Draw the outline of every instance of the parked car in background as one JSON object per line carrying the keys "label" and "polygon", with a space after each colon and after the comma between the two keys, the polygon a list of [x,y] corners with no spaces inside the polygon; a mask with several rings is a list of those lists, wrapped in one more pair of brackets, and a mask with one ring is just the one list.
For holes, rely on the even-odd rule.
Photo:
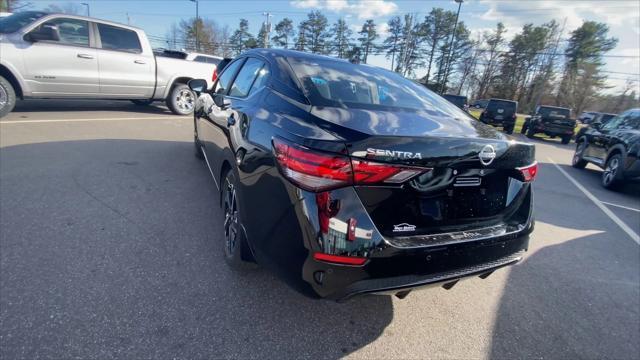
{"label": "parked car in background", "polygon": [[576,149],[572,161],[573,167],[584,168],[588,163],[592,163],[604,169],[601,179],[602,185],[607,188],[613,188],[627,181],[640,178],[640,122],[640,108],[628,110],[603,123],[595,122],[583,131],[576,140]]}
{"label": "parked car in background", "polygon": [[553,138],[557,136],[561,138],[563,144],[568,144],[573,136],[576,125],[576,120],[571,118],[571,109],[560,107],[543,105],[537,107],[532,116],[526,117],[520,133],[524,134],[531,139],[538,133],[543,133]]}
{"label": "parked car in background", "polygon": [[592,126],[595,124],[599,124],[601,125],[605,123],[616,116],[618,115],[616,114],[604,113],[597,113],[593,119],[587,124],[587,126],[580,127],[574,138],[575,138],[576,142],[584,132],[585,131],[590,127],[588,126]]}
{"label": "parked car in background", "polygon": [[484,123],[489,125],[502,127],[505,133],[512,135],[517,117],[517,103],[516,101],[501,99],[490,99],[484,111],[480,115],[479,120]]}
{"label": "parked car in background", "polygon": [[455,105],[461,109],[465,111],[468,111],[467,97],[465,96],[450,94],[445,94],[441,96],[443,97],[447,100]]}
{"label": "parked car in background", "polygon": [[533,145],[514,141],[481,123],[431,91],[391,71],[313,54],[277,49],[251,49],[232,61],[220,74],[211,91],[206,91],[206,80],[191,80],[190,87],[200,95],[196,104],[194,140],[195,155],[204,160],[221,195],[224,224],[220,248],[231,268],[241,268],[255,260],[306,295],[341,300],[360,294],[386,292],[405,297],[412,288],[442,284],[453,285],[459,278],[484,275],[522,259],[533,227],[533,194],[531,184],[537,172]]}
{"label": "parked car in background", "polygon": [[489,101],[488,99],[477,99],[479,100],[476,100],[469,106],[476,109],[484,109],[488,105]]}
{"label": "parked car in background", "polygon": [[591,123],[594,118],[599,114],[601,113],[593,111],[587,111],[589,112],[584,112],[578,116],[577,120],[583,123],[583,124],[587,124]]}
{"label": "parked car in background", "polygon": [[216,65],[154,55],[144,31],[134,27],[81,16],[48,13],[39,11],[20,12],[0,19],[0,98],[7,100],[0,102],[0,118],[12,110],[17,99],[44,98],[113,99],[131,100],[138,105],[147,105],[155,101],[164,100],[171,111],[179,116],[192,113],[195,99],[193,92],[186,86],[189,80],[195,78],[210,78]]}

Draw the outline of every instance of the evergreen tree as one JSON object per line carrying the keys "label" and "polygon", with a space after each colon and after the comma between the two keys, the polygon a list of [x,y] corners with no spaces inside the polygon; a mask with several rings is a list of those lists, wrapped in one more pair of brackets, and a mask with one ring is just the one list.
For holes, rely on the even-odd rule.
{"label": "evergreen tree", "polygon": [[233,34],[230,39],[231,46],[236,55],[241,54],[245,49],[257,47],[257,42],[255,38],[249,33],[248,29],[249,25],[248,20],[244,19],[240,19],[239,28],[235,30]]}
{"label": "evergreen tree", "polygon": [[289,42],[293,39],[295,33],[292,20],[288,18],[285,18],[276,24],[275,29],[276,35],[272,39],[275,45],[286,49],[290,46]]}
{"label": "evergreen tree", "polygon": [[369,19],[364,23],[360,32],[358,33],[361,35],[358,39],[360,43],[360,47],[362,50],[362,62],[366,64],[369,54],[376,51],[377,47],[375,41],[379,36],[376,30],[376,26],[373,20]]}
{"label": "evergreen tree", "polygon": [[348,55],[352,33],[344,19],[339,18],[332,28],[333,37],[332,52],[336,54],[338,58],[348,58]]}
{"label": "evergreen tree", "polygon": [[383,43],[383,48],[385,51],[385,56],[387,59],[391,58],[391,65],[390,69],[393,71],[394,69],[396,57],[400,50],[400,46],[402,34],[403,27],[402,20],[399,16],[395,16],[389,20],[388,24],[389,28],[388,36]]}

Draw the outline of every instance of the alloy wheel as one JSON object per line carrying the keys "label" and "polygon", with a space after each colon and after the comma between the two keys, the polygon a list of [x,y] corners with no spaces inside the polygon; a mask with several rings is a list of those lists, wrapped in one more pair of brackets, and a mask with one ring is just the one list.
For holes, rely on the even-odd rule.
{"label": "alloy wheel", "polygon": [[232,257],[236,249],[236,245],[238,238],[239,226],[238,209],[235,186],[228,179],[227,177],[225,185],[224,210],[225,217],[224,218],[225,251],[228,257]]}
{"label": "alloy wheel", "polygon": [[9,98],[9,97],[5,88],[1,86],[0,87],[0,108],[2,108],[7,105]]}
{"label": "alloy wheel", "polygon": [[604,186],[608,186],[612,184],[616,178],[617,173],[619,166],[619,161],[618,157],[614,157],[610,159],[610,160],[607,164],[603,174],[603,184]]}
{"label": "alloy wheel", "polygon": [[176,104],[179,109],[185,112],[189,112],[193,110],[194,106],[195,99],[193,94],[190,90],[186,89],[181,89],[178,93],[176,97]]}
{"label": "alloy wheel", "polygon": [[581,161],[584,150],[586,146],[585,142],[583,141],[579,143],[578,144],[573,157],[572,162],[574,165]]}

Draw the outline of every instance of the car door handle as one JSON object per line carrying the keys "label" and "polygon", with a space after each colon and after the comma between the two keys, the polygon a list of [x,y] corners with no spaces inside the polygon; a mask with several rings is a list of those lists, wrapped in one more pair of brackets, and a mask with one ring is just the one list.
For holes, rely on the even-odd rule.
{"label": "car door handle", "polygon": [[79,58],[87,59],[91,59],[95,58],[93,56],[88,54],[78,53],[77,56]]}
{"label": "car door handle", "polygon": [[227,122],[227,127],[229,127],[235,125],[236,121],[234,115],[232,114],[228,117]]}
{"label": "car door handle", "polygon": [[146,62],[142,60],[134,60],[134,63],[139,64],[146,64]]}

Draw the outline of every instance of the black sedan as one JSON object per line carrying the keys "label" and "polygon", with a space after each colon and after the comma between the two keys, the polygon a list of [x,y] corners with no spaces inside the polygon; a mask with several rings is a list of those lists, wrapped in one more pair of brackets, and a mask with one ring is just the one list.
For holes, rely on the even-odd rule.
{"label": "black sedan", "polygon": [[529,235],[533,228],[531,183],[537,172],[533,145],[515,142],[474,119],[433,92],[394,73],[382,69],[326,57],[285,50],[259,49],[245,52],[223,69],[209,94],[204,80],[191,80],[190,87],[199,94],[194,115],[195,156],[204,158],[219,192],[224,215],[224,232],[221,243],[226,259],[232,268],[245,268],[255,262],[271,270],[297,290],[309,296],[342,300],[364,293],[388,293],[404,297],[412,288],[438,284],[448,288],[464,276],[486,276],[496,269],[519,261],[528,247]]}

